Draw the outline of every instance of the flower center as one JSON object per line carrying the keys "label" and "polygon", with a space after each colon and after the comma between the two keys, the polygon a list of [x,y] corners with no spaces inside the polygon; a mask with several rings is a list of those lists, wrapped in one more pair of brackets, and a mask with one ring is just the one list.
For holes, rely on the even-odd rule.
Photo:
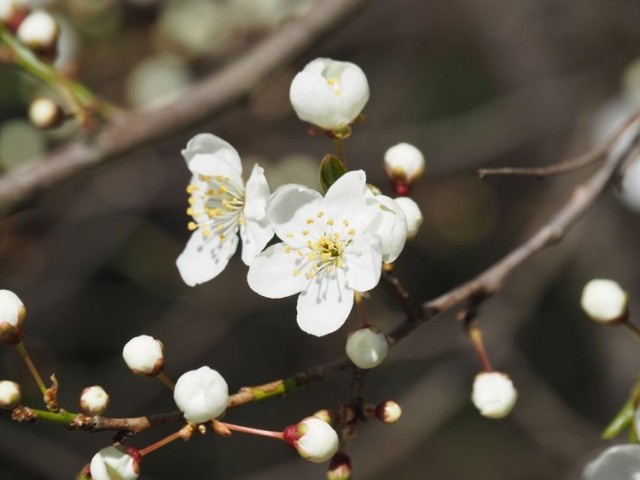
{"label": "flower center", "polygon": [[243,223],[242,213],[245,201],[243,188],[230,180],[228,177],[219,176],[197,175],[187,187],[187,191],[190,195],[188,201],[190,205],[186,212],[194,219],[188,225],[189,230],[199,229],[205,239],[209,238],[213,233],[217,234],[220,240],[224,241],[230,230],[235,229]]}
{"label": "flower center", "polygon": [[341,94],[341,90],[340,79],[338,78],[327,78],[328,83],[332,88],[336,96],[340,96]]}

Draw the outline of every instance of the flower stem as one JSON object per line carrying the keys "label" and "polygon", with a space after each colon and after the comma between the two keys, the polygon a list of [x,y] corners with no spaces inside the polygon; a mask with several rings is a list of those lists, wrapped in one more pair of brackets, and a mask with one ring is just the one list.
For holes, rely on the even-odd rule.
{"label": "flower stem", "polygon": [[355,302],[357,307],[359,316],[363,326],[365,328],[370,326],[364,303],[364,300],[361,293],[356,291],[354,294],[355,298]]}
{"label": "flower stem", "polygon": [[277,432],[246,427],[238,425],[228,423],[224,422],[217,422],[229,430],[234,431],[261,436],[263,436],[283,440],[283,432]]}
{"label": "flower stem", "polygon": [[346,161],[345,154],[344,139],[342,138],[335,137],[334,140],[337,152],[337,156],[346,168]]}
{"label": "flower stem", "polygon": [[172,391],[174,390],[175,386],[174,382],[169,379],[164,373],[165,372],[161,372],[155,376]]}
{"label": "flower stem", "polygon": [[34,364],[26,350],[25,345],[21,342],[15,345],[15,346],[30,371],[40,390],[43,396],[45,396],[47,392],[47,388],[44,383]]}
{"label": "flower stem", "polygon": [[181,430],[179,430],[166,437],[154,443],[143,449],[139,450],[139,455],[144,456],[168,444],[177,439],[182,437]]}
{"label": "flower stem", "polygon": [[624,322],[624,326],[638,339],[640,340],[640,327],[637,326],[629,321],[625,321],[627,322]]}
{"label": "flower stem", "polygon": [[482,365],[485,372],[492,372],[493,370],[486,352],[482,338],[482,334],[480,329],[474,320],[468,327],[468,334],[472,342],[477,355]]}

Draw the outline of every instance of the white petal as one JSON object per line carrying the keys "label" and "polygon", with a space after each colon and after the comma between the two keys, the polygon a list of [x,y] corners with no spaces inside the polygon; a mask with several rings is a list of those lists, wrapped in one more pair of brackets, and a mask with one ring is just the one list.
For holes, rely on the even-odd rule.
{"label": "white petal", "polygon": [[342,122],[346,123],[351,123],[362,111],[369,99],[369,86],[364,72],[356,65],[345,61],[345,66],[342,72],[340,80],[341,96],[340,94]]}
{"label": "white petal", "polygon": [[[300,185],[290,184],[280,188],[272,195],[267,207],[267,215],[273,226],[277,235],[286,243],[295,248],[305,247],[308,240],[319,238],[324,232],[323,226],[314,220],[322,209],[323,199],[319,192]],[[302,235],[306,230],[309,235]],[[309,223],[310,218],[314,223]]]}
{"label": "white petal", "polygon": [[316,336],[323,336],[335,331],[343,325],[352,309],[353,301],[353,290],[346,285],[344,274],[340,268],[331,273],[326,269],[320,272],[310,281],[305,289],[299,296],[297,306],[297,323],[303,331]]}
{"label": "white petal", "polygon": [[221,241],[218,235],[213,234],[206,240],[200,231],[196,229],[193,233],[184,250],[178,258],[176,263],[180,273],[185,283],[190,286],[194,286],[212,279],[222,272],[233,254],[236,250],[238,242],[238,236],[233,232],[229,232],[224,241]]}
{"label": "white petal", "polygon": [[205,133],[194,136],[188,143],[186,148],[182,150],[182,154],[185,159],[190,170],[194,173],[205,175],[221,175],[232,179],[239,178],[242,172],[242,166],[238,152],[229,143],[218,137],[211,134]]}
{"label": "white petal", "polygon": [[302,71],[295,76],[290,88],[290,100],[295,111],[300,119],[316,125],[322,128],[330,130],[345,125],[340,120],[340,99],[324,77],[307,71]]}
{"label": "white petal", "polygon": [[244,216],[256,220],[263,220],[266,216],[266,208],[270,195],[270,190],[264,172],[263,168],[256,164],[254,167],[250,176],[246,183],[245,190],[245,197]]}
{"label": "white petal", "polygon": [[388,263],[395,261],[402,251],[404,247],[407,237],[407,221],[403,210],[394,200],[389,197],[382,195],[376,195],[375,200],[380,204],[381,212],[376,232],[380,236],[382,243],[383,261]]}
{"label": "white petal", "polygon": [[295,250],[291,250],[281,242],[268,248],[263,252],[255,257],[251,263],[247,277],[250,288],[260,295],[270,298],[282,298],[292,295],[301,291],[308,281],[302,270],[303,264],[307,262],[303,256],[299,256]]}
{"label": "white petal", "polygon": [[251,220],[245,217],[245,221],[240,230],[240,235],[242,242],[242,260],[246,265],[250,265],[256,256],[262,251],[273,236],[274,230],[270,222],[266,218],[260,221]]}
{"label": "white petal", "polygon": [[370,290],[376,286],[380,280],[382,265],[382,258],[380,238],[376,235],[368,234],[354,238],[350,244],[346,247],[342,255],[343,261],[345,265],[344,269],[347,283],[350,288],[362,292]]}
{"label": "white petal", "polygon": [[366,184],[366,177],[363,171],[359,170],[346,173],[341,177],[330,187],[325,196],[324,207],[335,222],[331,231],[339,231],[342,237],[352,228],[358,234],[368,231],[370,226],[375,222],[380,213],[379,204],[367,197],[372,196]]}

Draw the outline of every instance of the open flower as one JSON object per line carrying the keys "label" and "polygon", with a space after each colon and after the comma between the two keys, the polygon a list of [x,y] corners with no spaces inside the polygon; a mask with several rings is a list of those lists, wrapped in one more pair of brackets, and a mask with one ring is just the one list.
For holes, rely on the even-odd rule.
{"label": "open flower", "polygon": [[229,143],[211,134],[199,134],[189,141],[182,153],[193,176],[187,190],[190,195],[188,213],[193,219],[188,228],[194,231],[184,250],[177,260],[177,265],[184,282],[191,286],[210,280],[218,275],[225,267],[237,248],[239,230],[242,243],[242,259],[247,266],[266,245],[273,235],[273,229],[266,217],[266,207],[270,192],[262,167],[255,165],[245,186],[242,177],[242,166],[238,153]]}
{"label": "open flower", "polygon": [[381,275],[382,249],[379,235],[374,233],[380,212],[379,205],[368,197],[364,171],[353,171],[343,175],[329,189],[324,198],[318,192],[299,185],[286,185],[277,190],[269,201],[267,212],[277,235],[283,241],[268,248],[256,257],[250,266],[248,274],[248,283],[254,291],[268,298],[281,298],[299,293],[297,308],[297,320],[301,329],[308,333],[318,336],[326,335],[336,330],[344,323],[352,308],[354,299],[354,291],[366,291],[376,287]]}
{"label": "open flower", "polygon": [[365,75],[361,69],[353,63],[336,61],[328,58],[318,58],[305,66],[303,70],[296,75],[292,82],[290,89],[290,99],[293,107],[299,118],[327,130],[335,130],[348,126],[361,113],[369,98],[369,86]]}

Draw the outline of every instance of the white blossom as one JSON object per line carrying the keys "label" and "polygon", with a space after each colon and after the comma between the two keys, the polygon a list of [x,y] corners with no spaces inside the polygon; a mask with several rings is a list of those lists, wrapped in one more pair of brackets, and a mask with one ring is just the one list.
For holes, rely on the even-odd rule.
{"label": "white blossom", "polygon": [[402,410],[399,404],[392,400],[387,400],[377,406],[376,411],[376,417],[382,422],[389,425],[392,424],[397,423],[400,419],[402,415]]}
{"label": "white blossom", "polygon": [[29,119],[34,126],[40,129],[46,129],[53,128],[59,125],[64,116],[60,106],[50,98],[40,97],[32,101],[29,107]]}
{"label": "white blossom", "polygon": [[628,295],[619,285],[617,282],[606,279],[593,279],[587,283],[583,289],[581,299],[581,305],[583,309],[592,320],[601,323],[606,323],[620,321],[625,317],[627,310]]}
{"label": "white blossom", "polygon": [[595,459],[586,466],[583,473],[583,480],[638,480],[640,477],[640,445],[636,444],[625,444],[623,445],[616,445],[608,448]]}
{"label": "white blossom", "polygon": [[397,203],[404,214],[407,226],[407,238],[411,238],[415,236],[423,222],[423,216],[419,207],[415,201],[409,197],[404,196],[395,198],[395,202]]}
{"label": "white blossom", "polygon": [[380,364],[386,357],[388,353],[388,343],[386,337],[378,328],[372,327],[368,327],[357,330],[349,335],[346,345],[346,354],[353,363],[360,368],[365,369],[370,369]]}
{"label": "white blossom", "polygon": [[20,386],[16,383],[12,381],[4,380],[0,382],[0,409],[13,409],[21,403],[22,399]]}
{"label": "white blossom", "polygon": [[25,0],[0,0],[0,22],[7,23],[11,22],[14,17],[21,9],[25,8]]}
{"label": "white blossom", "polygon": [[90,472],[93,480],[135,480],[138,478],[140,469],[138,464],[131,455],[127,454],[126,447],[120,446],[111,446],[100,450],[92,459],[90,465]]}
{"label": "white blossom", "polygon": [[324,198],[318,192],[299,185],[286,185],[277,190],[270,200],[267,209],[269,217],[281,242],[271,246],[255,258],[249,269],[248,280],[250,287],[259,294],[269,298],[281,298],[300,293],[297,304],[297,323],[303,331],[318,336],[326,335],[336,330],[344,323],[352,308],[355,291],[363,292],[374,288],[380,279],[382,260],[381,239],[375,232],[380,213],[379,205],[368,197],[365,175],[363,171],[353,171],[343,175],[329,188]]}
{"label": "white blossom", "polygon": [[341,62],[326,58],[318,58],[305,66],[303,70],[296,75],[292,82],[290,90],[290,99],[296,113],[301,120],[311,123],[327,130],[336,130],[347,126],[361,113],[369,98],[369,87],[365,74],[357,65],[347,62]]}
{"label": "white blossom", "polygon": [[203,365],[201,368],[184,373],[175,384],[174,397],[175,402],[187,420],[196,423],[202,423],[219,417],[226,409],[228,402],[228,388],[226,380],[215,370]]}
{"label": "white blossom", "polygon": [[26,311],[23,303],[15,293],[9,290],[0,290],[0,339],[5,342],[11,345],[15,345],[22,340],[24,328],[24,322]]}
{"label": "white blossom", "polygon": [[319,463],[327,461],[336,453],[339,443],[338,435],[334,429],[324,421],[316,417],[312,416],[306,418],[300,422],[285,429],[284,436],[285,442],[297,450],[301,457],[315,463]]}
{"label": "white blossom", "polygon": [[199,134],[189,141],[182,153],[193,176],[187,190],[190,195],[188,213],[193,218],[188,227],[194,231],[184,250],[177,260],[177,265],[184,282],[192,286],[211,280],[222,271],[237,248],[239,230],[242,243],[242,260],[248,266],[257,254],[262,251],[273,235],[273,230],[266,216],[266,207],[270,192],[262,167],[255,165],[245,186],[242,177],[242,166],[238,153],[229,143],[211,134]]}
{"label": "white blossom", "polygon": [[55,19],[49,13],[44,10],[36,10],[27,15],[18,28],[16,34],[17,38],[32,49],[50,49],[54,47],[59,35],[59,27]]}
{"label": "white blossom", "polygon": [[384,155],[384,159],[385,169],[389,178],[402,181],[407,183],[411,183],[423,173],[425,164],[424,156],[421,151],[414,146],[408,143],[399,143],[389,148]]}
{"label": "white blossom", "polygon": [[483,416],[490,418],[497,419],[502,418],[509,414],[516,402],[517,398],[517,393],[509,376],[500,372],[482,372],[475,376],[472,394],[472,401]]}
{"label": "white blossom", "polygon": [[80,397],[80,405],[83,411],[87,415],[102,415],[108,406],[109,402],[109,397],[105,390],[100,386],[96,385],[96,386],[87,387],[82,390]]}
{"label": "white blossom", "polygon": [[129,340],[123,349],[122,356],[127,365],[135,374],[149,376],[154,376],[161,372],[164,366],[163,343],[147,335],[140,335]]}

